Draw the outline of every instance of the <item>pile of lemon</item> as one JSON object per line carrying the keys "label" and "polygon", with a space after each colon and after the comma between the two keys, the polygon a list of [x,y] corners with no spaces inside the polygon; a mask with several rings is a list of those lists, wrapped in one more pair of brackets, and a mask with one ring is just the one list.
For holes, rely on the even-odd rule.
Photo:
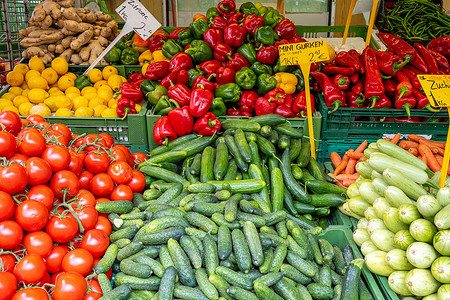
{"label": "pile of lemon", "polygon": [[[94,68],[87,74],[93,86],[84,88],[80,91],[74,84],[77,75],[68,71],[69,66],[65,59],[58,57],[51,62],[51,67],[46,68],[41,59],[36,56],[31,58],[28,64],[17,64],[12,71],[7,74],[6,81],[11,87],[0,99],[0,111],[11,110],[22,116],[34,115],[64,117],[90,117],[117,118],[116,108],[119,97],[114,97],[114,93],[120,91],[121,83],[128,81],[122,76],[118,75],[117,69],[112,66],[107,66],[102,70]],[[136,109],[140,111],[141,105],[136,105]]]}

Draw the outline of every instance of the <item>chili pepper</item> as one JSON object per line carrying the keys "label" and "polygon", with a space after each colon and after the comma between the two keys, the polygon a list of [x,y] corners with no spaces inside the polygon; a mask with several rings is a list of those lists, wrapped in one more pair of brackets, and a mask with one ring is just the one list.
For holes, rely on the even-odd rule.
{"label": "chili pepper", "polygon": [[427,74],[428,72],[428,67],[423,58],[418,54],[417,54],[415,58],[412,60],[410,64],[418,69],[423,72]]}
{"label": "chili pepper", "polygon": [[428,49],[431,49],[436,51],[440,53],[448,58],[450,58],[450,39],[448,36],[444,36],[442,37],[436,38],[429,42],[427,46]]}
{"label": "chili pepper", "polygon": [[221,124],[220,122],[212,112],[207,112],[207,113],[197,120],[194,125],[193,130],[198,134],[204,136],[210,136],[221,129]]}
{"label": "chili pepper", "polygon": [[240,54],[236,52],[228,62],[226,62],[225,66],[232,69],[236,72],[240,70],[241,68],[246,67],[250,67],[250,65],[248,61]]}
{"label": "chili pepper", "polygon": [[307,42],[307,40],[298,36],[294,36],[293,38],[289,39],[289,42],[290,44],[294,43],[298,43]]}
{"label": "chili pepper", "polygon": [[322,92],[322,89],[318,81],[314,81],[312,85],[312,90],[315,92]]}
{"label": "chili pepper", "polygon": [[324,65],[322,68],[322,72],[329,76],[334,76],[332,75],[340,74],[344,75],[349,76],[355,73],[355,69],[351,67],[347,67],[337,66],[336,64],[332,63],[330,64]]}
{"label": "chili pepper", "polygon": [[263,46],[258,50],[257,55],[256,57],[258,61],[264,64],[273,65],[278,57],[279,53],[278,52],[278,48],[275,46],[268,46],[270,47]]}
{"label": "chili pepper", "polygon": [[178,33],[178,37],[177,42],[182,48],[184,48],[194,40],[192,33],[192,32],[189,28],[185,28],[187,29],[182,30]]}
{"label": "chili pepper", "polygon": [[417,102],[417,108],[420,109],[426,109],[433,113],[436,113],[440,111],[440,109],[433,108],[430,103],[428,97],[427,99],[426,95],[419,91],[419,90],[412,88],[412,94],[415,98]]}
{"label": "chili pepper", "polygon": [[176,84],[178,83],[187,84],[189,80],[189,75],[187,71],[185,70],[180,70],[178,71],[174,71],[172,72],[167,76],[163,79],[161,81],[161,85],[168,89],[171,85],[171,83]]}
{"label": "chili pepper", "polygon": [[290,107],[284,104],[277,106],[274,112],[274,113],[282,116],[286,118],[293,118],[295,115]]}
{"label": "chili pepper", "polygon": [[248,90],[252,89],[255,85],[256,83],[257,77],[253,71],[248,67],[244,67],[240,69],[240,70],[236,72],[235,79],[237,84],[242,88]]}
{"label": "chili pepper", "polygon": [[153,137],[155,141],[158,145],[164,145],[178,137],[170,121],[168,116],[164,116],[162,117],[156,121],[153,132]]}
{"label": "chili pepper", "polygon": [[140,85],[140,89],[142,92],[146,100],[148,100],[150,104],[155,105],[156,105],[160,97],[164,95],[167,95],[168,91],[168,90],[157,81],[153,80],[144,80]]}
{"label": "chili pepper", "polygon": [[246,36],[246,30],[241,26],[239,24],[233,23],[234,24],[230,24],[225,28],[224,33],[224,40],[226,44],[232,47],[237,47],[241,46]]}
{"label": "chili pepper", "polygon": [[272,90],[265,94],[264,98],[265,98],[271,102],[275,102],[278,105],[280,105],[284,103],[286,98],[286,93],[283,89],[279,88],[276,88]]}
{"label": "chili pepper", "polygon": [[180,106],[184,106],[188,104],[190,100],[191,95],[191,91],[186,85],[179,83],[176,84],[171,86],[168,91],[168,96],[172,99],[174,99]]}
{"label": "chili pepper", "polygon": [[233,49],[228,45],[224,43],[218,43],[214,48],[214,52],[213,54],[216,59],[222,62],[226,62],[232,59],[233,51]]}
{"label": "chili pepper", "polygon": [[235,5],[234,1],[230,0],[224,0],[220,2],[219,2],[217,6],[217,10],[218,14],[226,18],[228,18],[235,13],[236,6]]}
{"label": "chili pepper", "polygon": [[296,34],[296,28],[294,24],[291,20],[287,19],[283,19],[275,26],[274,30],[280,39],[288,39],[293,38]]}
{"label": "chili pepper", "polygon": [[243,13],[236,13],[234,14],[228,18],[228,24],[241,24],[244,18],[245,17]]}
{"label": "chili pepper", "polygon": [[219,16],[218,12],[216,7],[210,7],[207,11],[206,16],[208,21],[211,22],[214,17]]}
{"label": "chili pepper", "polygon": [[416,50],[402,39],[398,37],[388,33],[381,33],[380,31],[379,35],[380,37],[383,41],[388,47],[390,49],[396,54],[402,58],[406,55],[410,55],[412,57],[412,61],[415,58],[417,54]]}
{"label": "chili pepper", "polygon": [[375,109],[386,108],[390,108],[392,107],[392,103],[391,102],[386,96],[387,95],[382,95],[378,101],[375,104],[373,108]]}
{"label": "chili pepper", "polygon": [[378,65],[381,71],[385,74],[392,76],[407,64],[409,63],[411,59],[411,55],[404,55],[405,59],[403,62],[402,59],[398,56],[393,53],[394,52],[389,52],[373,50],[376,56]]}
{"label": "chili pepper", "polygon": [[400,95],[396,93],[395,108],[400,109],[404,108],[407,114],[408,118],[411,118],[410,109],[415,107],[416,105],[416,98],[415,100],[414,96],[408,96],[400,97]]}
{"label": "chili pepper", "polygon": [[196,117],[200,117],[204,115],[210,108],[212,104],[214,98],[214,94],[209,90],[204,89],[203,85],[198,85],[198,87],[194,89],[193,90],[191,94],[189,105],[189,110],[192,116]]}
{"label": "chili pepper", "polygon": [[439,52],[436,51],[432,49],[428,49],[428,50],[435,59],[439,67],[442,68],[446,69],[450,68],[450,65],[448,59],[443,55]]}
{"label": "chili pepper", "polygon": [[172,57],[169,63],[169,71],[172,72],[182,70],[187,70],[193,68],[192,58],[187,54],[183,52],[178,53]]}
{"label": "chili pepper", "polygon": [[247,33],[254,34],[256,29],[263,26],[263,17],[255,14],[249,14],[244,18],[242,26],[246,31]]}
{"label": "chili pepper", "polygon": [[235,83],[235,76],[236,72],[232,69],[231,68],[219,67],[216,73],[216,81],[220,84],[222,85],[228,83]]}
{"label": "chili pepper", "polygon": [[257,28],[254,33],[254,41],[263,45],[270,46],[274,44],[275,40],[275,33],[271,26],[264,26]]}
{"label": "chili pepper", "polygon": [[341,90],[347,90],[350,84],[350,78],[347,76],[341,74],[337,74],[333,79],[334,84]]}
{"label": "chili pepper", "polygon": [[286,93],[287,94],[292,94],[296,92],[296,87],[298,83],[297,77],[293,74],[284,72],[279,72],[274,75],[277,82],[277,88],[279,88],[283,89]]}
{"label": "chili pepper", "polygon": [[256,99],[255,106],[255,113],[257,116],[262,115],[268,114],[272,114],[274,113],[277,106],[276,102],[271,102],[271,99],[267,99],[263,97],[259,97]]}
{"label": "chili pepper", "polygon": [[352,91],[346,91],[345,93],[346,97],[346,101],[348,104],[350,108],[359,108],[364,104],[365,100],[364,96],[361,94],[362,95],[357,94]]}
{"label": "chili pepper", "polygon": [[151,38],[150,37],[149,45],[148,47],[151,52],[154,52],[162,49],[162,46],[165,44],[163,43],[169,39],[169,37],[161,35],[157,35]]}
{"label": "chili pepper", "polygon": [[242,94],[240,87],[235,83],[227,83],[219,86],[215,91],[215,97],[219,97],[223,99],[223,102],[237,102],[240,100],[241,92]]}
{"label": "chili pepper", "polygon": [[358,61],[346,51],[342,51],[338,53],[335,58],[335,63],[340,66],[350,67],[354,69],[356,73],[358,70],[359,72],[360,65]]}
{"label": "chili pepper", "polygon": [[352,49],[347,52],[358,62],[359,66],[358,74],[364,74],[365,72],[365,66],[364,61],[362,57],[355,49]]}
{"label": "chili pepper", "polygon": [[258,76],[256,85],[257,89],[256,91],[258,95],[262,96],[264,95],[271,90],[272,90],[277,87],[277,82],[276,78],[273,77],[268,74],[262,74]]}
{"label": "chili pepper", "polygon": [[256,99],[259,97],[257,93],[253,91],[244,91],[238,103],[241,111],[249,112],[250,113],[254,111],[255,107]]}
{"label": "chili pepper", "polygon": [[317,81],[318,81],[322,89],[326,104],[327,107],[333,107],[333,109],[330,113],[335,112],[343,103],[344,105],[345,100],[344,96],[341,90],[333,84],[328,76],[321,72],[317,71],[314,71],[309,74]]}
{"label": "chili pepper", "polygon": [[264,64],[258,61],[255,61],[251,66],[252,71],[258,76],[262,74],[267,74],[272,75],[273,73],[272,67],[270,65]]}
{"label": "chili pepper", "polygon": [[244,13],[245,16],[249,15],[254,14],[258,16],[260,15],[259,11],[253,3],[249,1],[247,1],[242,4],[239,9],[240,12]]}
{"label": "chili pepper", "polygon": [[105,61],[106,61],[109,63],[117,63],[120,61],[121,51],[120,49],[115,46],[113,46],[107,53],[104,57]]}
{"label": "chili pepper", "polygon": [[166,95],[162,95],[154,107],[155,113],[157,115],[167,115],[169,111],[179,107],[178,103],[175,101],[171,99]]}
{"label": "chili pepper", "polygon": [[422,118],[417,116],[412,116],[409,118],[395,118],[396,123],[397,122],[410,123],[414,123],[421,122]]}
{"label": "chili pepper", "polygon": [[190,112],[190,110],[188,106],[184,106],[182,107],[176,108],[168,112],[168,118],[174,130],[178,136],[183,136],[192,132],[194,121],[194,119]]}
{"label": "chili pepper", "polygon": [[203,62],[199,65],[199,69],[206,72],[208,76],[209,76],[216,73],[217,71],[222,65],[218,60],[211,60]]}
{"label": "chili pepper", "polygon": [[205,41],[201,40],[194,40],[192,42],[187,50],[185,50],[186,53],[191,56],[192,59],[195,64],[198,64],[205,61],[211,60],[213,57],[213,52],[211,48]]}
{"label": "chili pepper", "polygon": [[226,107],[222,99],[218,97],[216,98],[214,98],[210,108],[210,111],[216,116],[222,116],[226,114]]}
{"label": "chili pepper", "polygon": [[281,40],[275,42],[274,45],[278,47],[278,46],[282,45],[289,44],[289,41],[285,39],[281,39]]}
{"label": "chili pepper", "polygon": [[122,96],[134,102],[134,103],[138,103],[142,102],[143,98],[143,94],[141,90],[138,88],[137,88],[129,82],[123,82],[121,86],[121,90],[120,92]]}
{"label": "chili pepper", "polygon": [[243,44],[235,51],[240,54],[251,64],[253,64],[255,61],[256,63],[256,51],[254,47],[254,46],[249,43],[245,43],[247,44]]}
{"label": "chili pepper", "polygon": [[263,15],[264,23],[265,27],[267,25],[273,28],[275,28],[278,23],[283,19],[283,16],[280,15],[278,11],[273,8],[269,7],[268,7],[266,12]]}
{"label": "chili pepper", "polygon": [[[297,96],[294,102],[292,107],[292,111],[296,114],[300,114],[301,117],[306,117],[307,115],[307,108],[306,95],[305,91],[301,91]],[[310,96],[311,111],[313,112],[315,108],[315,104],[314,97],[311,93]]]}
{"label": "chili pepper", "polygon": [[[420,83],[417,77],[417,75],[423,74],[422,72],[412,66],[408,65],[407,65],[399,72],[402,72],[409,80],[415,89],[420,89],[421,87]],[[402,81],[404,80],[399,80],[399,82]]]}
{"label": "chili pepper", "polygon": [[189,29],[191,30],[194,40],[197,40],[202,39],[203,35],[206,31],[210,29],[210,28],[206,20],[200,18],[195,21],[194,20],[191,24],[190,22]]}
{"label": "chili pepper", "polygon": [[188,87],[192,87],[194,81],[198,76],[202,76],[205,75],[205,72],[201,71],[202,70],[194,69],[195,68],[188,70],[189,79],[188,80]]}
{"label": "chili pepper", "polygon": [[192,85],[193,88],[197,88],[199,85],[203,86],[203,88],[212,92],[214,92],[215,88],[214,82],[213,84],[210,80],[210,78],[214,76],[212,75],[211,74],[208,78],[208,79],[202,76],[197,76],[194,81]]}
{"label": "chili pepper", "polygon": [[170,33],[169,38],[175,40],[179,39],[178,38],[178,36],[179,32],[187,28],[188,27],[180,27],[178,28],[177,28]]}
{"label": "chili pepper", "polygon": [[357,73],[350,75],[350,81],[353,83],[358,83],[360,81],[359,74]]}
{"label": "chili pepper", "polygon": [[231,109],[230,107],[227,111],[227,115],[232,116],[241,116],[241,113],[243,112],[239,111],[241,110],[233,107]]}
{"label": "chili pepper", "polygon": [[439,70],[437,61],[436,60],[426,47],[418,43],[415,43],[414,46],[418,52],[421,58],[422,57],[426,64],[428,69],[428,73],[433,74],[440,74],[440,70]]}
{"label": "chili pepper", "polygon": [[397,100],[403,97],[409,96],[412,94],[412,90],[413,88],[410,82],[408,81],[403,81],[398,84],[396,88],[397,98]]}
{"label": "chili pepper", "polygon": [[276,73],[283,72],[292,73],[295,69],[297,67],[290,65],[282,65],[279,57],[278,57],[274,66],[273,67],[274,72]]}
{"label": "chili pepper", "polygon": [[123,117],[124,118],[129,114],[136,114],[137,112],[135,108],[135,103],[129,99],[125,98],[126,97],[122,97],[118,100],[117,104],[116,111],[119,117]]}
{"label": "chili pepper", "polygon": [[396,86],[394,84],[393,79],[386,79],[388,80],[384,80],[383,83],[385,88],[385,92],[388,93],[394,93],[396,90]]}
{"label": "chili pepper", "polygon": [[372,102],[369,108],[373,108],[377,100],[379,100],[381,96],[385,94],[384,86],[382,82],[381,75],[373,49],[368,46],[365,50],[364,55],[365,67],[366,71],[365,76],[365,88],[364,94],[367,99]]}
{"label": "chili pepper", "polygon": [[88,76],[86,75],[80,75],[75,79],[74,83],[75,87],[79,89],[80,91],[85,87],[93,86],[92,85],[92,83],[90,81]]}
{"label": "chili pepper", "polygon": [[160,80],[167,76],[169,73],[169,62],[165,61],[159,61],[149,64],[148,66],[145,73],[145,78],[147,79],[156,80]]}
{"label": "chili pepper", "polygon": [[218,29],[208,29],[203,35],[203,40],[212,48],[219,43],[223,43],[223,31],[222,31]]}

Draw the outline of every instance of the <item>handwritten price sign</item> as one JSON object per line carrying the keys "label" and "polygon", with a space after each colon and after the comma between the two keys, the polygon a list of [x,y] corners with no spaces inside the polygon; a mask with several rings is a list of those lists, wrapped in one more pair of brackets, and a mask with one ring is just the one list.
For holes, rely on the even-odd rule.
{"label": "handwritten price sign", "polygon": [[126,23],[131,26],[133,31],[134,31],[144,40],[150,37],[161,25],[145,7],[139,2],[135,0],[127,0],[118,7],[117,7],[116,11],[120,17],[125,20]]}
{"label": "handwritten price sign", "polygon": [[315,41],[307,42],[292,44],[284,44],[279,46],[280,64],[283,65],[296,65],[307,62],[310,63],[324,61],[329,59],[328,48],[325,40],[321,40],[319,41]]}
{"label": "handwritten price sign", "polygon": [[437,107],[450,107],[450,75],[417,75],[418,78],[422,87],[432,106]]}

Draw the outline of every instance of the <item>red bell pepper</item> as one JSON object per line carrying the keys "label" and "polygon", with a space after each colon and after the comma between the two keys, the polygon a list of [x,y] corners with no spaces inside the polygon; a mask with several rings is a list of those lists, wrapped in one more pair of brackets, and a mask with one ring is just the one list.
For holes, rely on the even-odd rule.
{"label": "red bell pepper", "polygon": [[360,81],[359,74],[357,73],[350,75],[350,81],[355,84],[359,82]]}
{"label": "red bell pepper", "polygon": [[172,72],[182,70],[188,70],[192,68],[193,68],[193,64],[192,59],[187,53],[183,52],[178,53],[172,57],[169,63],[169,71]]}
{"label": "red bell pepper", "polygon": [[194,121],[194,119],[189,110],[189,106],[182,106],[184,107],[180,107],[170,110],[168,113],[168,117],[172,126],[174,130],[178,136],[183,136],[192,132]]}
{"label": "red bell pepper", "polygon": [[192,86],[193,89],[198,87],[199,85],[203,86],[204,89],[209,91],[214,92],[215,88],[215,85],[210,80],[213,76],[214,75],[210,75],[208,78],[204,78],[206,77],[199,75],[201,76],[197,76],[194,80]]}
{"label": "red bell pepper", "polygon": [[333,109],[330,113],[335,112],[339,107],[345,103],[345,97],[341,90],[333,84],[329,77],[323,73],[318,71],[314,71],[309,74],[318,81],[322,89],[325,101],[327,107],[333,107]]}
{"label": "red bell pepper", "polygon": [[350,108],[359,108],[364,105],[365,100],[364,96],[362,94],[360,95],[357,94],[352,91],[346,91],[345,93],[346,97],[346,101],[348,104]]}
{"label": "red bell pepper", "polygon": [[165,61],[159,61],[149,64],[148,66],[145,73],[145,78],[147,79],[156,80],[160,80],[167,76],[169,73],[169,62]]}
{"label": "red bell pepper", "polygon": [[281,45],[288,44],[289,44],[289,41],[285,39],[283,39],[278,41],[277,41],[273,44],[277,47]]}
{"label": "red bell pepper", "polygon": [[417,54],[415,58],[412,60],[410,64],[418,69],[423,72],[427,74],[428,74],[428,67],[423,58],[418,54]]}
{"label": "red bell pepper", "polygon": [[347,52],[358,62],[359,66],[358,74],[364,74],[365,72],[365,66],[364,61],[362,57],[355,49],[352,49]]}
{"label": "red bell pepper", "polygon": [[385,108],[390,108],[392,107],[392,103],[391,102],[386,96],[387,95],[382,95],[379,100],[375,103],[374,109]]}
{"label": "red bell pepper", "polygon": [[379,69],[375,54],[372,48],[371,49],[369,45],[365,50],[364,55],[365,67],[366,71],[365,76],[365,89],[364,94],[367,100],[372,101],[372,103],[369,108],[373,108],[377,100],[379,100],[381,96],[385,94],[384,86],[382,82],[381,74]]}
{"label": "red bell pepper", "polygon": [[419,90],[412,88],[412,95],[416,98],[417,104],[417,108],[420,109],[426,109],[430,111],[431,112],[436,113],[440,111],[440,109],[433,108],[430,103],[428,97],[427,99],[426,95],[419,91]]}
{"label": "red bell pepper", "polygon": [[450,58],[450,37],[448,36],[445,36],[441,37],[434,39],[428,43],[427,48],[430,49],[434,50],[440,53],[448,58]]}
{"label": "red bell pepper", "polygon": [[215,45],[213,54],[216,59],[222,62],[226,62],[232,59],[233,51],[233,49],[228,45],[224,43],[219,43]]}
{"label": "red bell pepper", "polygon": [[248,112],[241,111],[240,109],[237,109],[233,107],[227,110],[227,115],[232,116],[241,116],[252,117],[252,114]]}
{"label": "red bell pepper", "polygon": [[331,64],[327,64],[323,66],[321,72],[325,73],[326,75],[331,76],[335,75],[340,74],[344,75],[349,76],[355,73],[355,69],[351,67],[347,67],[337,66],[336,64],[332,63]]}
{"label": "red bell pepper", "polygon": [[224,42],[223,37],[223,31],[218,29],[208,29],[203,35],[203,39],[210,47],[214,49],[214,48],[217,44],[222,43]]}
{"label": "red bell pepper", "polygon": [[196,88],[192,91],[190,100],[189,105],[189,110],[192,116],[197,117],[202,117],[210,108],[214,98],[214,94],[209,90],[204,89],[203,85],[198,85],[198,88]]}
{"label": "red bell pepper", "polygon": [[274,29],[275,33],[279,36],[280,39],[289,39],[293,38],[296,34],[296,28],[294,24],[291,20],[286,18],[282,20],[276,25]]}
{"label": "red bell pepper", "polygon": [[130,83],[141,79],[145,79],[144,78],[143,74],[139,72],[136,72],[129,75],[129,81]]}
{"label": "red bell pepper", "polygon": [[205,114],[195,122],[193,129],[197,134],[204,136],[210,136],[221,129],[221,124],[220,122],[212,112],[208,112]]}
{"label": "red bell pepper", "polygon": [[295,97],[296,99],[297,94],[288,95],[290,94],[286,95],[285,101],[283,105],[285,105],[292,109],[293,104],[294,100]]}
{"label": "red bell pepper", "polygon": [[274,113],[282,116],[286,118],[293,118],[295,115],[290,107],[284,104],[277,106]]}
{"label": "red bell pepper", "polygon": [[209,76],[216,73],[219,68],[222,67],[222,63],[220,61],[216,60],[210,60],[208,61],[203,62],[199,65],[199,69],[207,73],[208,77]]}
{"label": "red bell pepper", "polygon": [[254,111],[255,107],[256,99],[259,97],[257,93],[253,91],[244,91],[241,96],[240,101],[238,102],[241,111],[248,112],[250,113]]}
{"label": "red bell pepper", "polygon": [[255,14],[252,14],[248,15],[244,18],[242,26],[246,31],[248,33],[249,33],[253,35],[256,29],[263,26],[264,21],[262,16],[258,16]]}
{"label": "red bell pepper", "polygon": [[[305,91],[301,91],[297,96],[293,104],[293,105],[292,109],[295,114],[299,114],[302,117],[307,117],[307,108],[306,95]],[[311,93],[310,96],[311,111],[313,112],[315,108],[315,104],[314,97]]]}
{"label": "red bell pepper", "polygon": [[227,67],[219,67],[216,73],[216,79],[217,83],[221,84],[231,83],[235,83],[235,76],[236,72],[232,69]]}
{"label": "red bell pepper", "polygon": [[236,7],[235,2],[232,0],[224,0],[220,2],[219,2],[217,6],[217,11],[219,14],[220,15],[226,18],[228,18],[235,13]]}
{"label": "red bell pepper", "polygon": [[256,99],[255,106],[255,113],[258,117],[258,115],[272,114],[274,113],[277,106],[276,102],[271,102],[271,100],[269,100],[263,97],[259,97]]}
{"label": "red bell pepper", "polygon": [[416,101],[415,97],[411,95],[409,96],[400,97],[400,96],[397,92],[395,98],[396,98],[395,103],[395,108],[400,109],[404,108],[407,114],[408,118],[411,118],[410,109],[415,107],[416,105]]}
{"label": "red bell pepper", "polygon": [[360,81],[356,83],[351,89],[351,91],[357,94],[358,95],[362,93],[363,93],[364,89],[364,87],[362,81]]}
{"label": "red bell pepper", "polygon": [[380,31],[379,35],[380,37],[383,41],[388,47],[391,50],[396,54],[402,58],[403,58],[407,55],[411,55],[413,61],[417,55],[417,53],[415,49],[410,45],[402,39],[398,37],[388,33],[381,33]]}
{"label": "red bell pepper", "polygon": [[307,42],[307,40],[303,38],[296,36],[292,37],[290,40],[289,38],[289,42],[290,44],[294,43],[298,43]]}
{"label": "red bell pepper", "polygon": [[224,31],[227,26],[228,26],[228,22],[224,17],[220,16],[215,16],[213,20],[213,24],[212,22],[211,27],[213,29]]}
{"label": "red bell pepper", "polygon": [[159,50],[161,50],[163,45],[165,44],[163,43],[169,39],[169,36],[157,35],[150,38],[149,44],[148,46],[150,51],[153,52]]}
{"label": "red bell pepper", "polygon": [[171,86],[168,91],[168,96],[172,99],[176,101],[180,106],[184,106],[188,104],[190,100],[191,94],[191,90],[184,84],[178,83],[176,84]]}
{"label": "red bell pepper", "polygon": [[443,55],[439,52],[436,51],[432,49],[428,49],[428,50],[435,59],[439,67],[445,69],[449,69],[450,67],[450,65],[448,59]]}
{"label": "red bell pepper", "polygon": [[164,116],[162,117],[156,121],[153,132],[153,137],[155,141],[158,145],[164,145],[178,137],[170,121],[168,116]]}
{"label": "red bell pepper", "polygon": [[394,79],[387,79],[383,81],[383,83],[385,88],[385,92],[388,93],[394,93],[396,90],[396,86],[394,82]]}
{"label": "red bell pepper", "polygon": [[333,79],[334,84],[341,90],[347,90],[350,84],[350,78],[347,76],[341,74],[337,74]]}
{"label": "red bell pepper", "polygon": [[276,88],[271,91],[267,92],[264,98],[270,101],[270,102],[274,102],[278,105],[282,105],[285,101],[286,97],[286,94],[284,90],[280,88]]}
{"label": "red bell pepper", "polygon": [[[402,70],[401,72],[407,77],[413,86],[413,87],[417,89],[421,89],[421,86],[419,81],[417,77],[417,75],[423,74],[424,73],[410,65],[406,65]],[[403,80],[398,80],[401,81]]]}
{"label": "red bell pepper", "polygon": [[143,98],[143,94],[141,90],[140,89],[135,87],[132,83],[128,82],[124,82],[121,86],[121,90],[120,92],[122,96],[123,97],[128,99],[134,102],[134,103],[138,103],[142,102]]}
{"label": "red bell pepper", "polygon": [[174,84],[178,84],[178,83],[186,85],[188,83],[189,79],[189,73],[185,70],[181,70],[172,72],[167,76],[161,80],[161,85],[168,89],[171,87],[171,83]]}
{"label": "red bell pepper", "polygon": [[228,45],[236,48],[241,46],[245,38],[247,33],[245,29],[241,26],[239,24],[233,23],[234,24],[230,24],[225,28],[224,35],[224,42]]}
{"label": "red bell pepper", "polygon": [[422,57],[426,64],[428,69],[428,73],[433,74],[441,74],[441,72],[439,69],[438,64],[435,58],[426,47],[418,43],[415,43],[414,46],[418,52],[421,57]]}
{"label": "red bell pepper", "polygon": [[169,38],[175,40],[179,39],[178,38],[178,36],[179,32],[183,30],[189,28],[187,27],[180,27],[178,28],[177,28],[173,31],[170,33]]}
{"label": "red bell pepper", "polygon": [[274,46],[262,46],[258,51],[256,57],[258,61],[264,64],[266,64],[273,65],[278,57],[279,56],[278,47]]}
{"label": "red bell pepper", "polygon": [[358,61],[346,51],[342,51],[338,53],[335,58],[335,63],[340,66],[349,67],[354,69],[356,73],[358,70],[359,72],[360,65]]}
{"label": "red bell pepper", "polygon": [[125,118],[128,114],[136,114],[137,112],[135,108],[135,102],[125,97],[121,97],[118,101],[117,104],[116,111],[119,117]]}
{"label": "red bell pepper", "polygon": [[396,88],[396,93],[398,96],[397,100],[398,99],[409,96],[412,94],[412,90],[413,88],[410,82],[408,81],[403,81],[398,84]]}
{"label": "red bell pepper", "polygon": [[230,17],[228,19],[228,24],[241,24],[244,18],[244,14],[242,13],[236,13],[234,14]]}
{"label": "red bell pepper", "polygon": [[232,69],[236,72],[240,70],[241,68],[246,67],[250,67],[250,64],[241,54],[237,53],[236,52],[228,62],[226,62],[225,66]]}
{"label": "red bell pepper", "polygon": [[137,47],[143,48],[147,48],[149,45],[150,39],[148,38],[145,40],[141,38],[138,34],[135,34],[133,38],[133,45]]}
{"label": "red bell pepper", "polygon": [[411,55],[405,55],[403,60],[392,52],[373,50],[376,56],[377,62],[380,69],[383,73],[387,75],[392,76],[407,64],[409,63],[411,59]]}

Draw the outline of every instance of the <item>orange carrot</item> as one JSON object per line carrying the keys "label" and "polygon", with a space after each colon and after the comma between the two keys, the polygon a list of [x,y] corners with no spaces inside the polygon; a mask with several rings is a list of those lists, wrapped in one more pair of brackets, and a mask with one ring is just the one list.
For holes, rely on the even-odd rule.
{"label": "orange carrot", "polygon": [[336,167],[336,168],[334,172],[335,175],[337,175],[341,173],[346,167],[349,161],[349,155],[348,157],[345,153],[344,157],[343,157],[340,165]]}
{"label": "orange carrot", "polygon": [[434,172],[440,171],[441,167],[436,159],[436,158],[431,151],[429,147],[422,143],[420,143],[418,149],[419,151],[422,156],[426,156],[428,167]]}
{"label": "orange carrot", "polygon": [[435,157],[437,161],[441,167],[442,169],[443,161],[443,156],[442,156],[438,154],[436,154]]}
{"label": "orange carrot", "polygon": [[433,146],[430,147],[431,151],[435,154],[438,154],[442,156],[444,156],[445,150],[445,149],[439,147]]}
{"label": "orange carrot", "polygon": [[329,176],[336,180],[335,184],[341,187],[346,188],[348,188],[342,184],[336,177],[333,173],[328,173]]}
{"label": "orange carrot", "polygon": [[399,146],[404,149],[407,150],[410,148],[417,148],[419,144],[415,142],[411,141],[404,140],[400,141]]}
{"label": "orange carrot", "polygon": [[420,139],[424,138],[422,137],[421,137],[415,134],[410,134],[409,136],[408,134],[408,139],[411,141],[418,143],[420,142]]}
{"label": "orange carrot", "polygon": [[340,156],[337,152],[333,152],[331,153],[330,154],[330,159],[333,164],[335,168],[341,164],[342,160]]}
{"label": "orange carrot", "polygon": [[358,153],[355,151],[351,153],[349,153],[347,154],[351,157],[349,158],[355,159],[357,160],[363,158],[361,157],[365,157],[363,153]]}
{"label": "orange carrot", "polygon": [[354,174],[355,172],[355,168],[357,161],[356,159],[350,158],[344,172],[346,174]]}
{"label": "orange carrot", "polygon": [[417,148],[409,148],[408,151],[409,152],[414,155],[417,156],[418,156],[419,153]]}
{"label": "orange carrot", "polygon": [[356,173],[352,174],[340,174],[336,176],[335,175],[335,179],[339,180],[354,179],[358,179],[360,176],[360,174]]}
{"label": "orange carrot", "polygon": [[343,183],[344,186],[347,187],[356,182],[356,180],[352,179],[347,179],[349,180],[344,180]]}
{"label": "orange carrot", "polygon": [[444,149],[445,149],[445,143],[443,147],[440,143],[441,142],[437,142],[425,139],[421,139],[420,142],[421,143],[426,145],[431,148],[432,147],[438,147]]}
{"label": "orange carrot", "polygon": [[391,140],[390,139],[386,137],[387,138],[382,138],[385,140],[390,142]]}
{"label": "orange carrot", "polygon": [[427,167],[428,165],[428,161],[426,155],[422,156],[419,155],[421,160],[426,163]]}
{"label": "orange carrot", "polygon": [[401,134],[399,133],[398,133],[392,138],[391,142],[395,144],[397,144],[399,142]]}
{"label": "orange carrot", "polygon": [[364,151],[368,144],[367,140],[365,140],[365,141],[361,143],[355,151],[355,153],[362,153]]}

